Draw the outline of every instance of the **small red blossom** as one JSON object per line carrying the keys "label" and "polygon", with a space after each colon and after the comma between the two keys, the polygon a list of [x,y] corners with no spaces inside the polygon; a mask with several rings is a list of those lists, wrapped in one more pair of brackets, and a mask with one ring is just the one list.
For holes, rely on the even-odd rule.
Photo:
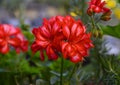
{"label": "small red blossom", "polygon": [[5,54],[9,52],[11,46],[13,46],[15,48],[16,52],[20,52],[20,50],[25,51],[27,51],[28,45],[28,41],[26,40],[25,39],[23,35],[20,30],[21,29],[16,28],[11,25],[5,24],[0,24],[0,53],[1,53]]}
{"label": "small red blossom", "polygon": [[33,52],[34,53],[38,51],[40,51],[40,58],[43,62],[44,58],[44,49],[47,55],[49,60],[56,60],[58,58],[59,54],[62,54],[65,59],[70,59],[71,62],[77,63],[83,60],[86,55],[87,57],[88,53],[88,49],[90,49],[93,45],[92,46],[92,41],[90,39],[90,34],[88,33],[87,35],[86,30],[86,28],[85,27],[80,20],[75,20],[70,16],[64,16],[66,17],[59,16],[55,16],[57,17],[53,17],[48,20],[44,19],[43,25],[37,28],[34,28],[33,31],[32,31],[35,37],[35,40],[31,47],[31,48]]}
{"label": "small red blossom", "polygon": [[91,0],[89,3],[89,8],[87,10],[88,15],[90,15],[90,16],[94,13],[101,13],[101,12],[105,13],[109,11],[110,11],[110,9],[105,7],[104,7],[106,3],[105,1],[99,0]]}
{"label": "small red blossom", "polygon": [[16,48],[16,52],[19,53],[21,49],[24,53],[25,52],[28,50],[28,39],[27,41],[19,28],[15,28],[19,30],[19,33],[16,34],[16,36],[19,40],[20,39],[21,44],[20,42],[19,46],[14,47]]}

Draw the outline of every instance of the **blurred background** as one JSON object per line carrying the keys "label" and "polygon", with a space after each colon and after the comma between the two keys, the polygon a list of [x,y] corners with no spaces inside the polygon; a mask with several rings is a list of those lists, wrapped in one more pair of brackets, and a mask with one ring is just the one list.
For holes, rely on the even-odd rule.
{"label": "blurred background", "polygon": [[[82,1],[78,0],[56,0],[52,1],[48,0],[0,0],[0,23],[7,23],[12,24],[16,26],[20,25],[21,21],[24,21],[24,23],[28,24],[33,27],[36,26],[37,26],[41,25],[42,21],[43,18],[47,18],[57,15],[65,15],[69,14],[75,17],[76,15],[81,16],[79,15],[84,16],[81,14],[85,14],[83,12],[83,8],[86,14],[86,5],[88,4],[85,2],[90,0],[84,0],[85,3],[84,6],[81,6]],[[108,24],[113,26],[118,24],[119,23],[120,15],[120,5],[117,0],[104,0],[107,1],[107,6],[112,9],[113,9],[112,12],[113,10],[112,20],[111,20],[108,22],[104,22],[104,24]]]}
{"label": "blurred background", "polygon": [[63,1],[65,0],[51,0],[53,1],[47,0],[0,0],[0,23],[7,23],[12,24],[16,26],[19,26],[21,22],[25,21],[24,22],[24,23],[30,25],[30,27],[34,27],[39,26],[41,25],[42,21],[43,18],[47,18],[57,15],[65,15],[66,13],[66,11],[64,7],[65,3],[69,2],[67,1],[69,0]]}

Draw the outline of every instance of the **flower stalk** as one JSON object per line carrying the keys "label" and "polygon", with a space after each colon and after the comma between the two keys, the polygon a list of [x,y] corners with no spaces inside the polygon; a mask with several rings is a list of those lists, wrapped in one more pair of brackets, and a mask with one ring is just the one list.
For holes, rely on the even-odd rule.
{"label": "flower stalk", "polygon": [[75,64],[72,70],[68,80],[70,81],[75,71],[77,64]]}
{"label": "flower stalk", "polygon": [[94,16],[90,16],[92,25],[93,26],[92,29],[96,28],[95,27],[94,18]]}
{"label": "flower stalk", "polygon": [[61,58],[61,65],[60,78],[60,85],[63,85],[63,67],[64,61],[62,56]]}

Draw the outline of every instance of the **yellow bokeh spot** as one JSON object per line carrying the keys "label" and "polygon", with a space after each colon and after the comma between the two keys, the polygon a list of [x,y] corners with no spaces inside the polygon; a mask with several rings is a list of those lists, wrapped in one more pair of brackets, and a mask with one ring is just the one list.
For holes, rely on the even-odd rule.
{"label": "yellow bokeh spot", "polygon": [[120,19],[120,8],[116,8],[113,10],[116,17],[116,18]]}
{"label": "yellow bokeh spot", "polygon": [[76,17],[78,15],[74,12],[70,12],[70,14],[71,16]]}
{"label": "yellow bokeh spot", "polygon": [[107,5],[109,8],[113,8],[116,7],[116,1],[114,0],[107,0],[106,3],[107,1]]}
{"label": "yellow bokeh spot", "polygon": [[106,1],[106,2],[110,0],[103,0],[101,1]]}

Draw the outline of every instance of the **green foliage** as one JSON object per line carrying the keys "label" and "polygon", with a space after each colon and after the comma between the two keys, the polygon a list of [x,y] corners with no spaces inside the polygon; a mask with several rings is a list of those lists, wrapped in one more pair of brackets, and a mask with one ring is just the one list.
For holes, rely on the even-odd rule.
{"label": "green foliage", "polygon": [[101,26],[102,30],[103,30],[104,34],[110,35],[117,38],[120,38],[120,24],[119,24],[115,26]]}
{"label": "green foliage", "polygon": [[116,0],[118,1],[119,4],[120,2],[120,0]]}
{"label": "green foliage", "polygon": [[[90,59],[90,63],[88,65],[84,66],[79,69],[78,70],[76,74],[76,79],[77,77],[78,82],[81,82],[88,85],[90,84],[97,85],[119,85],[120,83],[119,78],[120,80],[120,67],[119,65],[120,61],[119,56],[109,55],[105,54],[105,52],[103,52],[99,53],[98,50],[100,50],[101,45],[100,44],[101,41],[97,41],[94,45],[95,45],[95,47],[91,52],[91,55],[89,59]],[[99,44],[99,46],[96,46],[97,45]]]}

